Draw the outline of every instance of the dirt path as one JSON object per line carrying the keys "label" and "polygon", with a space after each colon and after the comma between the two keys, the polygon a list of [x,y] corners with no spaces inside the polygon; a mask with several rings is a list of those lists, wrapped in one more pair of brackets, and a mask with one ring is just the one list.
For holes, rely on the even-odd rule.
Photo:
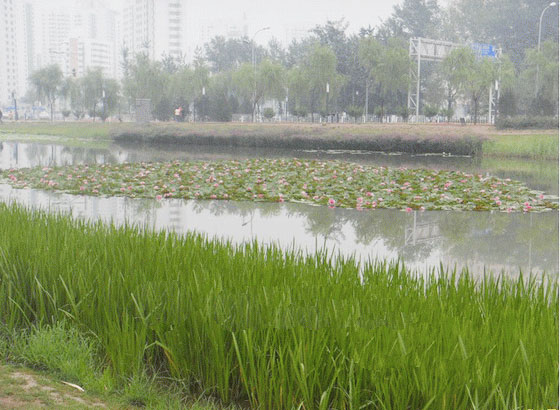
{"label": "dirt path", "polygon": [[28,369],[6,365],[0,365],[0,409],[92,409],[96,408],[103,409],[116,409],[122,407],[105,403],[75,387],[67,385],[62,382]]}

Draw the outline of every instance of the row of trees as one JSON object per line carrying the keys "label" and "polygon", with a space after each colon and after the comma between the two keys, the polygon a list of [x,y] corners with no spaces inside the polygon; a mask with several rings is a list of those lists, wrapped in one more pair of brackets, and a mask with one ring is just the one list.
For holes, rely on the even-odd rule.
{"label": "row of trees", "polygon": [[58,100],[62,115],[66,118],[72,113],[76,119],[83,118],[86,113],[92,118],[100,117],[103,121],[108,117],[116,112],[119,107],[119,97],[120,87],[118,81],[105,77],[100,69],[88,70],[85,76],[81,78],[68,77],[64,78],[59,65],[50,65],[33,73],[30,78],[30,82],[34,91],[35,97],[48,105],[52,122],[54,115],[55,104]]}
{"label": "row of trees", "polygon": [[[500,21],[512,13],[511,2],[532,17],[542,0],[515,0],[455,0],[446,8],[440,8],[436,0],[404,0],[403,4],[395,7],[393,15],[377,28],[363,28],[356,34],[346,35],[347,24],[343,21],[331,21],[315,27],[306,39],[292,42],[287,49],[274,40],[264,47],[251,43],[248,38],[228,39],[216,37],[199,50],[193,64],[187,65],[180,59],[165,56],[159,61],[152,61],[144,54],[132,56],[124,49],[121,60],[124,77],[120,85],[105,78],[100,71],[90,71],[81,79],[63,79],[61,75],[50,75],[50,81],[45,80],[45,69],[33,75],[32,80],[38,96],[50,105],[57,97],[78,116],[84,112],[103,117],[117,110],[130,111],[136,98],[150,98],[154,116],[161,120],[171,119],[175,107],[183,106],[185,114],[190,108],[194,118],[229,121],[233,113],[252,114],[259,112],[264,101],[275,101],[277,114],[286,115],[286,108],[292,115],[303,117],[344,111],[356,118],[366,114],[374,114],[381,118],[388,113],[408,118],[407,101],[411,63],[408,54],[408,38],[416,36],[438,38],[460,42],[485,42],[503,46],[504,54],[500,60],[479,58],[467,47],[454,50],[443,63],[423,63],[421,85],[421,112],[429,117],[439,114],[450,118],[458,101],[469,104],[471,116],[476,120],[487,107],[488,88],[498,79],[501,85],[499,110],[502,115],[531,114],[555,114],[558,106],[558,54],[556,21],[545,21],[543,32],[553,39],[541,43],[541,48],[519,48],[529,40],[512,43],[507,36],[533,35],[533,29],[514,18],[514,27],[492,28],[486,27],[497,24],[482,15],[491,12]],[[465,19],[475,26],[462,24]]]}

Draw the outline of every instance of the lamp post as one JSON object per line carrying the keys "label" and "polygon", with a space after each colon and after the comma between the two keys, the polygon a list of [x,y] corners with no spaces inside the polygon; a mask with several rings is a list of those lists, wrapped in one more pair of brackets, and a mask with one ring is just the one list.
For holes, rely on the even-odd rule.
{"label": "lamp post", "polygon": [[256,98],[256,82],[257,84],[256,75],[256,69],[255,46],[255,38],[258,33],[269,29],[271,28],[267,26],[260,29],[255,32],[252,37],[251,42],[252,49],[251,50],[252,59],[253,71],[254,78],[253,99],[253,109],[252,116],[253,122],[255,122],[255,118]]}
{"label": "lamp post", "polygon": [[18,114],[17,105],[16,92],[14,89],[11,94],[13,101],[15,113],[14,117],[16,122],[19,118]]}
{"label": "lamp post", "polygon": [[[542,20],[545,12],[548,8],[556,6],[557,4],[556,2],[552,2],[544,8],[540,16],[539,23],[538,41],[537,48],[538,53],[540,53],[541,34],[542,30]],[[539,68],[538,59],[537,61],[537,70],[536,75],[535,92],[535,96],[536,98],[538,94],[539,72]]]}
{"label": "lamp post", "polygon": [[327,81],[326,86],[326,121],[328,124],[329,120],[329,95],[330,87],[329,89],[329,84]]}

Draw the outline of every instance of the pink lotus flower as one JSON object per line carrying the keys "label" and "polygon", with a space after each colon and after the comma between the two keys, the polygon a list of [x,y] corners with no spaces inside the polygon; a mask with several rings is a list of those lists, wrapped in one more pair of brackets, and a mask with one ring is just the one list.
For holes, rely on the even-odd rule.
{"label": "pink lotus flower", "polygon": [[334,199],[330,198],[328,201],[328,205],[330,206],[334,206],[336,201]]}
{"label": "pink lotus flower", "polygon": [[404,210],[408,213],[412,212],[412,208],[408,207]]}
{"label": "pink lotus flower", "polygon": [[156,200],[159,200],[157,201],[162,200],[162,195],[157,195],[156,198]]}

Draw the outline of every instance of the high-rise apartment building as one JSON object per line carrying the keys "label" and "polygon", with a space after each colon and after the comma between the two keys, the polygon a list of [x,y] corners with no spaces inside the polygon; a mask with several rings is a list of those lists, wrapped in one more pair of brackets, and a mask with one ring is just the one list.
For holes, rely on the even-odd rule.
{"label": "high-rise apartment building", "polygon": [[186,0],[126,0],[123,10],[121,27],[123,42],[123,46],[127,48],[132,55],[139,53],[146,53],[151,59],[159,59],[165,54],[179,57],[186,51]]}
{"label": "high-rise apartment building", "polygon": [[17,51],[18,39],[18,34],[16,22],[16,18],[18,11],[18,5],[15,0],[5,0],[0,3],[0,97],[0,106],[9,103],[12,99],[12,92],[17,92],[18,84],[18,56]]}

